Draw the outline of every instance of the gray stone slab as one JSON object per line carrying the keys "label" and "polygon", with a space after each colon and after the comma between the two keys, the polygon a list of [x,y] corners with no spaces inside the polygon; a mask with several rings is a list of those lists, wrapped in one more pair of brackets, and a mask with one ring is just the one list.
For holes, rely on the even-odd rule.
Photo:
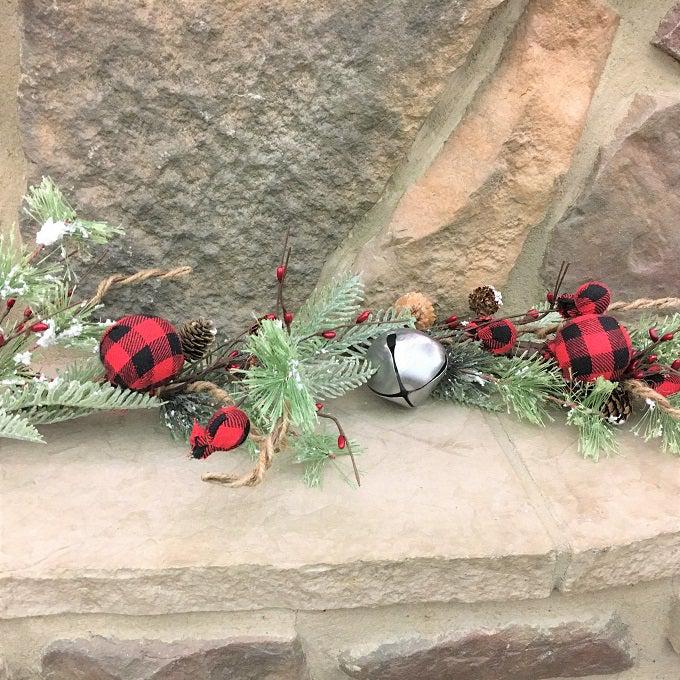
{"label": "gray stone slab", "polygon": [[264,315],[275,298],[275,272],[286,227],[294,229],[294,256],[288,281],[290,306],[310,291],[326,258],[377,200],[451,75],[464,64],[490,14],[504,0],[361,0],[347,4],[329,0],[281,1],[177,0],[153,5],[141,0],[85,0],[55,3],[48,0],[23,0],[22,72],[18,113],[31,180],[48,173],[71,193],[85,215],[124,224],[130,236],[113,249],[101,269],[114,271],[182,263],[195,267],[192,281],[118,292],[110,297],[120,311],[139,312],[154,310],[178,322],[187,314],[211,316],[233,331],[250,321],[253,310]]}

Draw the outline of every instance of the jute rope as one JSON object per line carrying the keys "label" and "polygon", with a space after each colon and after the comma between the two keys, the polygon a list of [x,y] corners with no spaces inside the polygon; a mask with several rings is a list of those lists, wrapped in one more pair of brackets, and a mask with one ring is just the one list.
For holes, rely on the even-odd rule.
{"label": "jute rope", "polygon": [[667,398],[642,381],[630,379],[623,382],[623,387],[634,396],[642,400],[649,400],[655,403],[658,408],[674,418],[680,419],[680,408],[674,407]]}
{"label": "jute rope", "polygon": [[[267,436],[251,429],[250,437],[258,445],[259,453],[257,462],[251,471],[244,475],[237,475],[221,473],[206,473],[201,476],[203,481],[223,484],[233,488],[247,486],[251,487],[260,484],[267,470],[271,467],[274,455],[285,446],[285,441],[289,423],[285,413],[277,422],[273,430]],[[193,393],[203,392],[208,394],[221,404],[225,405],[234,403],[230,394],[210,381],[196,381],[187,385],[185,391]]]}
{"label": "jute rope", "polygon": [[99,304],[107,294],[111,288],[120,287],[137,284],[152,278],[163,280],[179,278],[188,275],[192,271],[191,267],[185,266],[181,266],[170,270],[153,268],[140,271],[132,275],[114,274],[104,279],[100,282],[94,295],[88,304]]}
{"label": "jute rope", "polygon": [[647,309],[680,308],[680,298],[674,297],[665,297],[656,299],[640,298],[630,302],[621,301],[613,303],[609,306],[608,311],[637,311]]}
{"label": "jute rope", "polygon": [[[629,302],[621,301],[613,303],[609,306],[607,311],[631,312],[652,309],[663,309],[680,308],[680,298],[674,297],[666,297],[657,299],[641,298]],[[543,339],[552,334],[557,332],[567,320],[547,326],[538,328],[532,331],[537,338]]]}

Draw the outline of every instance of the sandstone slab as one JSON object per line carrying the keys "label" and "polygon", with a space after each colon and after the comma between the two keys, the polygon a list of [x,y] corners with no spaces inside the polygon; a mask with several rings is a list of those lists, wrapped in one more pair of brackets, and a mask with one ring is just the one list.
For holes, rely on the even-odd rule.
{"label": "sandstone slab", "polygon": [[579,282],[594,277],[607,282],[616,298],[630,300],[639,297],[660,297],[677,294],[677,283],[680,278],[680,234],[676,225],[680,202],[680,169],[677,163],[680,146],[677,131],[680,124],[680,100],[659,96],[637,95],[612,141],[602,152],[591,180],[573,206],[556,225],[549,241],[544,264],[544,278],[548,281],[553,278],[562,260],[570,261],[570,282]]}
{"label": "sandstone slab", "polygon": [[595,463],[583,459],[578,452],[576,431],[564,425],[553,422],[549,432],[503,418],[499,420],[507,432],[513,447],[544,499],[548,510],[569,547],[570,558],[555,586],[566,592],[583,592],[673,577],[680,574],[680,522],[677,511],[680,488],[680,466],[676,458],[662,452],[655,441],[645,443],[628,432],[617,432],[620,454]]}
{"label": "sandstone slab", "polygon": [[194,639],[170,643],[157,640],[121,640],[96,637],[91,639],[61,640],[49,646],[42,656],[42,677],[46,680],[219,680],[226,678],[234,680],[307,680],[309,676],[301,646],[297,639],[248,638],[204,641]]}
{"label": "sandstone slab", "polygon": [[509,625],[503,628],[460,631],[432,639],[420,638],[383,643],[364,653],[346,652],[340,659],[340,668],[350,677],[362,680],[410,680],[414,678],[445,680],[539,680],[543,678],[581,677],[587,675],[619,673],[633,666],[633,658],[628,648],[626,627],[614,617],[600,620],[572,621],[545,628],[528,625]]}
{"label": "sandstone slab", "polygon": [[203,463],[188,461],[186,450],[172,442],[155,413],[100,416],[48,428],[49,448],[4,441],[0,443],[2,562],[0,566],[0,616],[11,617],[71,612],[149,614],[189,611],[228,611],[270,608],[317,609],[366,606],[407,602],[500,600],[547,597],[554,586],[555,546],[482,414],[435,403],[409,412],[365,393],[333,406],[350,434],[360,440],[367,454],[361,456],[362,486],[355,490],[340,475],[329,470],[321,490],[304,487],[301,470],[284,455],[263,485],[254,489],[232,490],[200,481],[201,472],[246,470],[250,462],[245,452],[213,457]]}
{"label": "sandstone slab", "polygon": [[388,223],[357,257],[355,267],[365,272],[369,286],[385,301],[392,301],[399,291],[418,289],[430,294],[442,303],[466,306],[467,293],[480,283],[503,287],[530,229],[541,222],[558,191],[560,180],[566,173],[585,122],[588,107],[610,49],[618,16],[599,0],[531,0],[526,11],[497,70],[476,98],[429,168],[403,195]]}
{"label": "sandstone slab", "polygon": [[676,3],[669,10],[660,24],[651,43],[660,48],[678,60],[680,60],[680,3]]}
{"label": "sandstone slab", "polygon": [[118,294],[118,310],[145,312],[153,309],[178,320],[201,312],[235,330],[274,300],[276,265],[286,227],[293,228],[294,254],[289,281],[291,305],[312,287],[327,255],[377,199],[451,73],[461,66],[490,14],[504,0],[400,0],[388,3],[366,0],[345,4],[327,0],[282,1],[176,0],[161,4],[135,0],[85,0],[77,3],[23,0],[22,78],[18,105],[30,177],[49,174],[72,193],[85,214],[125,225],[129,238],[102,263],[102,269],[125,270],[180,262],[195,267],[193,282],[179,289],[174,285]]}

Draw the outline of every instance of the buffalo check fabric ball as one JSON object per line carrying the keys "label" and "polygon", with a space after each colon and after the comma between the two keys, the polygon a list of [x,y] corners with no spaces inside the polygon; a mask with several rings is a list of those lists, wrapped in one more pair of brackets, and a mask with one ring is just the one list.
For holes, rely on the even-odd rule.
{"label": "buffalo check fabric ball", "polygon": [[496,355],[503,355],[508,353],[512,350],[516,343],[518,334],[516,328],[512,322],[506,319],[494,321],[480,327],[477,332],[477,337],[480,341],[486,350]]}
{"label": "buffalo check fabric ball", "polygon": [[222,408],[215,412],[204,429],[195,421],[190,437],[191,453],[194,458],[201,459],[206,458],[214,452],[218,450],[228,451],[241,445],[247,439],[250,429],[250,422],[248,416],[241,410],[233,405]]}
{"label": "buffalo check fabric ball", "polygon": [[608,308],[611,302],[611,291],[605,284],[595,281],[590,281],[580,286],[574,294],[567,294],[559,296],[556,303],[557,310],[565,318],[573,318],[580,316],[591,314],[604,314]]}
{"label": "buffalo check fabric ball", "polygon": [[172,324],[162,318],[142,315],[122,317],[106,331],[100,343],[100,356],[106,372],[107,380],[115,385],[137,391],[152,389],[167,383],[180,373],[185,360],[179,336]]}
{"label": "buffalo check fabric ball", "polygon": [[633,357],[633,350],[630,337],[626,329],[612,316],[592,314],[578,317],[567,322],[547,345],[548,351],[559,366],[565,379],[591,382],[600,377],[610,380],[616,380],[626,371]]}
{"label": "buffalo check fabric ball", "polygon": [[680,392],[680,376],[673,374],[668,374],[660,372],[645,376],[643,379],[646,383],[663,396],[668,397]]}

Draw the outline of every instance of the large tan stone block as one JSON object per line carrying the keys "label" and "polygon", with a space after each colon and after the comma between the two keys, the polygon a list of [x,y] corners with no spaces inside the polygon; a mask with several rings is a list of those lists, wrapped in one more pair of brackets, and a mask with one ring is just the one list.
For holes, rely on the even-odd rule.
{"label": "large tan stone block", "polygon": [[677,227],[677,217],[680,212],[680,167],[677,162],[680,151],[680,100],[657,96],[638,95],[610,144],[602,151],[592,179],[574,205],[555,227],[548,245],[544,266],[544,277],[550,281],[562,260],[570,261],[570,281],[575,282],[594,277],[604,281],[612,288],[615,297],[629,300],[639,297],[657,297],[677,294],[677,284],[680,279],[680,232]]}
{"label": "large tan stone block", "polygon": [[464,305],[468,291],[483,283],[503,287],[530,229],[540,223],[559,189],[559,182],[568,169],[586,118],[587,110],[606,59],[617,24],[617,15],[598,0],[532,0],[496,73],[472,103],[465,117],[449,138],[428,170],[405,192],[387,226],[360,253],[354,266],[366,274],[369,285],[383,301],[391,301],[398,293],[415,288],[431,294],[444,304]]}
{"label": "large tan stone block", "polygon": [[403,157],[449,76],[462,65],[491,13],[504,0],[415,0],[338,2],[334,0],[174,0],[157,4],[136,0],[87,0],[55,3],[50,0],[24,0],[20,118],[31,177],[49,174],[73,193],[86,215],[123,223],[130,236],[101,266],[115,271],[178,262],[194,266],[195,274],[180,296],[175,285],[118,294],[118,309],[143,312],[154,308],[178,320],[201,310],[234,330],[275,297],[274,275],[285,228],[293,227],[294,255],[289,278],[291,304],[313,285],[327,256],[342,240],[353,224],[377,201],[386,182]]}

